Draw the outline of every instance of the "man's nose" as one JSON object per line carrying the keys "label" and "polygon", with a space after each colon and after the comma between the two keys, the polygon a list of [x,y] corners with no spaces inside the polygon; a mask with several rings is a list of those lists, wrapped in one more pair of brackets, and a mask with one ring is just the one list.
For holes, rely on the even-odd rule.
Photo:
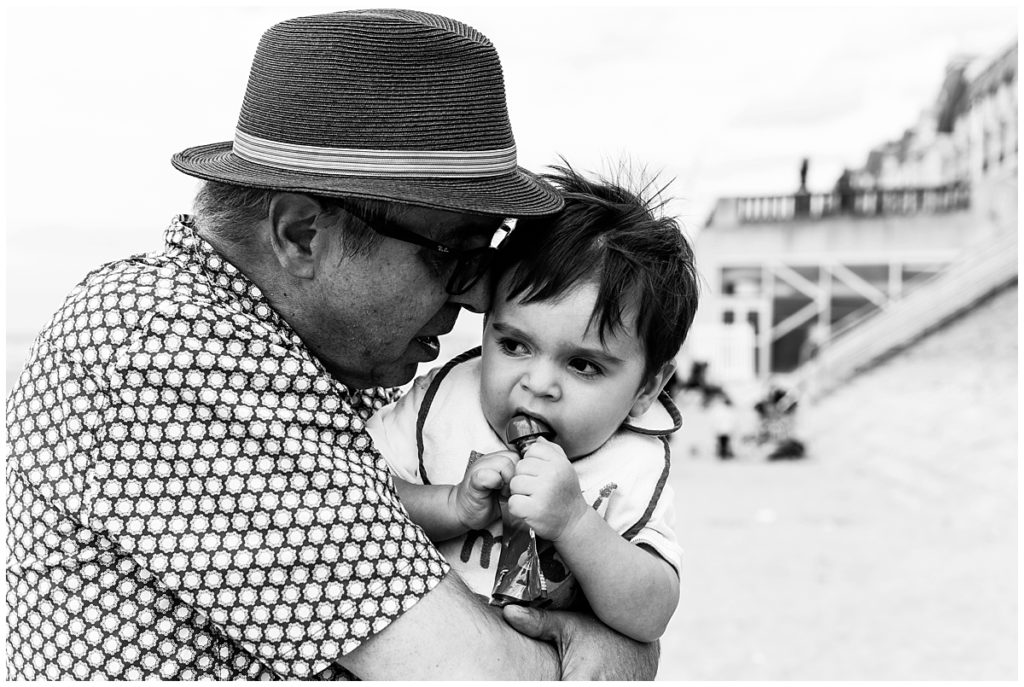
{"label": "man's nose", "polygon": [[483,275],[470,289],[463,293],[449,296],[449,302],[457,305],[475,313],[485,313],[490,306],[490,272]]}

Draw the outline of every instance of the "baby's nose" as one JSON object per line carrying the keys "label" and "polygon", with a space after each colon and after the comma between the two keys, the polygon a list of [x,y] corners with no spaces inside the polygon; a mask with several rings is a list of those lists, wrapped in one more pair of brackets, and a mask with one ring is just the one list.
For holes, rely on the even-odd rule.
{"label": "baby's nose", "polygon": [[521,386],[532,395],[552,400],[557,400],[561,394],[559,381],[557,375],[550,365],[541,364],[532,367],[521,379]]}

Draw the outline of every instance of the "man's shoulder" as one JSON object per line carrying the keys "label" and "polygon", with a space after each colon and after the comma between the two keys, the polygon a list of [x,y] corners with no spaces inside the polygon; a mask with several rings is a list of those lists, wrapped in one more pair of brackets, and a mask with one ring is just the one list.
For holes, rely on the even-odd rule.
{"label": "man's shoulder", "polygon": [[186,279],[175,279],[176,273],[183,271],[181,267],[173,265],[170,257],[162,253],[143,253],[106,263],[92,270],[69,293],[62,307],[55,315],[55,320],[87,312],[107,311],[112,312],[147,309],[159,298],[165,298],[174,290],[168,288],[175,280],[184,286]]}
{"label": "man's shoulder", "polygon": [[141,313],[150,311],[156,302],[157,273],[160,269],[153,255],[138,255],[106,263],[92,270],[70,291],[41,334],[41,339],[56,341],[63,339],[88,339],[88,335],[102,333],[109,327],[124,326],[136,318],[124,316],[130,312]]}
{"label": "man's shoulder", "polygon": [[221,338],[229,339],[236,336],[272,338],[258,320],[238,311],[219,289],[203,276],[201,266],[172,254],[159,252],[138,255],[105,264],[89,273],[70,293],[39,337],[39,345],[57,349],[86,363],[109,363],[142,339],[154,336],[171,339],[172,347],[176,336],[182,340],[199,332],[220,332]]}

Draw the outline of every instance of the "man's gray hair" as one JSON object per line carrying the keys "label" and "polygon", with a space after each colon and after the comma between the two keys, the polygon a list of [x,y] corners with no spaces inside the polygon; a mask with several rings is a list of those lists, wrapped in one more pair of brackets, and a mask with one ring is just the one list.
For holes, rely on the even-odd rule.
{"label": "man's gray hair", "polygon": [[[271,200],[278,190],[242,186],[212,181],[205,181],[196,196],[194,202],[194,213],[199,227],[224,242],[233,245],[247,245],[252,235],[253,227],[268,217]],[[388,202],[359,199],[340,199],[309,194],[317,200],[327,214],[332,215],[347,207],[367,219],[390,217],[392,208]],[[347,249],[357,254],[367,254],[384,238],[370,229],[360,221],[344,223],[344,239]]]}

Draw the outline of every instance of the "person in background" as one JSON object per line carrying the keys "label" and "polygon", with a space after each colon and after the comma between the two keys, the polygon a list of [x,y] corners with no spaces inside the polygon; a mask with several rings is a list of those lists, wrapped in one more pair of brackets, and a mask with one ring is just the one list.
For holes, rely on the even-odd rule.
{"label": "person in background", "polygon": [[708,413],[715,438],[715,451],[716,457],[722,460],[729,460],[735,457],[732,439],[736,426],[735,410],[732,399],[721,387],[714,386],[707,398],[705,407]]}
{"label": "person in background", "polygon": [[799,404],[798,396],[793,391],[782,384],[776,379],[769,379],[764,397],[755,404],[754,408],[759,418],[758,443],[767,446],[767,460],[792,460],[801,459],[806,456],[806,448],[803,442],[796,438],[795,433],[796,412]]}

